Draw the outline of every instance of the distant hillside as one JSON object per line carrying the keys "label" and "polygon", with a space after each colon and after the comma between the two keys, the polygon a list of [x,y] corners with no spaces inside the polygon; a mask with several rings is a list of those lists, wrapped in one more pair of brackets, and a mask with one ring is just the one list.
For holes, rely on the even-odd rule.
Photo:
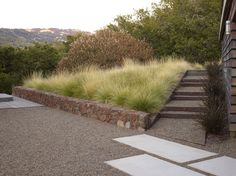
{"label": "distant hillside", "polygon": [[18,47],[26,46],[31,44],[35,42],[46,42],[51,43],[57,41],[64,41],[67,35],[73,35],[78,32],[79,32],[79,30],[69,29],[64,29],[50,28],[46,29],[42,28],[24,29],[14,29],[0,28],[0,45],[10,45]]}

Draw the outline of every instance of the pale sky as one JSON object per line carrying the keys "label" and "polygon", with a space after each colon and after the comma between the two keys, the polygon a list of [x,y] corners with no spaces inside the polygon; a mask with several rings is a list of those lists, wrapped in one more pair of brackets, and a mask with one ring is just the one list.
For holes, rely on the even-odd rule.
{"label": "pale sky", "polygon": [[160,0],[0,0],[0,27],[7,28],[51,28],[49,27],[64,28],[79,29],[84,31],[88,31],[92,32],[101,28],[112,22],[114,18],[118,15],[124,15],[133,13],[134,9],[145,8],[150,8],[152,2],[159,3]]}

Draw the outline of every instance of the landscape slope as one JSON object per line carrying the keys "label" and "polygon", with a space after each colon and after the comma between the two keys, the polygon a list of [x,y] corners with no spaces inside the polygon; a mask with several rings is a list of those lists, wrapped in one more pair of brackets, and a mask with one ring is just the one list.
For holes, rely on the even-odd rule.
{"label": "landscape slope", "polygon": [[66,37],[66,36],[75,34],[75,33],[79,32],[79,30],[71,29],[67,29],[47,28],[49,29],[43,28],[23,29],[16,29],[0,28],[0,46],[3,45],[9,45],[19,47],[27,46],[35,42],[46,42],[50,43],[58,41],[64,41]]}

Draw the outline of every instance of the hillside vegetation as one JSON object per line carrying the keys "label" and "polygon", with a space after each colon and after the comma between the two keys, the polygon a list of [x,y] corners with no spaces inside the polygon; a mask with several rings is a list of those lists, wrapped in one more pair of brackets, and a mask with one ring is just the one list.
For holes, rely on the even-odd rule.
{"label": "hillside vegetation", "polygon": [[29,29],[14,29],[0,28],[0,46],[9,46],[22,47],[31,45],[36,42],[42,42],[51,43],[59,41],[64,41],[68,35],[74,35],[79,30],[65,29],[59,29],[55,28],[43,29],[39,28]]}
{"label": "hillside vegetation", "polygon": [[24,81],[24,86],[31,88],[52,92],[63,95],[85,99],[96,100],[102,102],[108,103],[142,111],[151,112],[158,111],[164,104],[167,99],[170,92],[180,78],[179,74],[187,70],[192,68],[192,65],[182,60],[170,60],[172,59],[164,61],[152,61],[146,64],[138,64],[131,61],[126,61],[123,67],[119,68],[114,68],[106,70],[102,70],[95,67],[90,67],[79,72],[74,72],[70,73],[66,72],[62,72],[45,78],[43,78],[41,74],[34,74],[28,79]]}

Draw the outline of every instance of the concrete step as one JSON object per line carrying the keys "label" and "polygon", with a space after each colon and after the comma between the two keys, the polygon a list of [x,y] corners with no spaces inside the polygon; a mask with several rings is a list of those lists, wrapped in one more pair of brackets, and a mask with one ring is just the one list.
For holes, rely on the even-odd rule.
{"label": "concrete step", "polygon": [[205,84],[202,82],[197,82],[185,81],[181,81],[180,84],[180,86],[187,87],[201,87]]}
{"label": "concrete step", "polygon": [[178,95],[191,96],[204,96],[207,94],[204,92],[174,92],[174,95]]}
{"label": "concrete step", "polygon": [[195,112],[199,112],[204,110],[205,108],[202,101],[200,100],[184,100],[186,101],[178,100],[174,100],[170,101],[168,104],[167,103],[163,109],[163,111],[180,111]]}
{"label": "concrete step", "polygon": [[205,93],[202,87],[179,87],[176,91],[175,89],[174,95],[178,95],[191,96],[204,96],[205,94]]}
{"label": "concrete step", "polygon": [[0,102],[6,102],[13,101],[13,96],[7,94],[1,93],[0,94]]}
{"label": "concrete step", "polygon": [[200,117],[200,114],[198,112],[194,112],[178,111],[163,111],[159,114],[161,114],[161,118],[169,118],[184,119],[196,119]]}
{"label": "concrete step", "polygon": [[201,100],[207,97],[208,96],[202,96],[196,95],[198,96],[184,95],[174,95],[172,98],[171,96],[172,100]]}
{"label": "concrete step", "polygon": [[189,75],[185,76],[182,80],[182,81],[187,82],[204,82],[208,81],[208,80],[206,76],[187,76]]}
{"label": "concrete step", "polygon": [[207,71],[205,70],[188,70],[187,73],[188,76],[206,76],[207,75]]}

